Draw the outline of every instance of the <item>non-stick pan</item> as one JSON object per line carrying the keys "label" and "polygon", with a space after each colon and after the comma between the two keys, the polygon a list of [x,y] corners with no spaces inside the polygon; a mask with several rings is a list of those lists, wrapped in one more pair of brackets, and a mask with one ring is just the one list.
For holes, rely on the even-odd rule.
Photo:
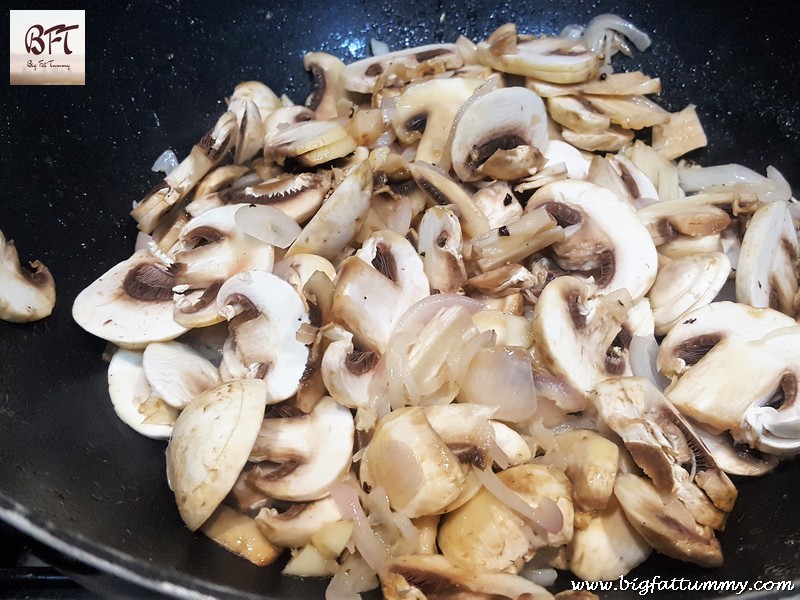
{"label": "non-stick pan", "polygon": [[[24,259],[42,259],[57,281],[58,301],[53,316],[32,325],[0,324],[0,518],[87,565],[141,585],[185,597],[322,598],[327,582],[280,577],[281,564],[259,569],[183,527],[165,479],[164,443],[140,437],[116,418],[107,397],[104,343],[81,330],[69,316],[73,299],[82,288],[132,251],[136,229],[127,212],[159,178],[148,168],[167,147],[184,156],[224,109],[224,98],[240,80],[258,79],[301,103],[310,86],[301,61],[304,50],[326,50],[348,61],[367,55],[370,37],[384,41],[392,47],[453,40],[461,33],[477,40],[505,22],[516,21],[520,31],[554,33],[570,22],[583,22],[602,12],[617,12],[653,35],[652,49],[617,64],[662,77],[662,104],[674,111],[694,102],[708,133],[709,147],[690,156],[702,164],[737,161],[762,172],[769,164],[779,168],[796,190],[800,189],[800,4],[794,2],[626,1],[522,1],[505,4],[427,0],[340,2],[333,0],[246,3],[214,2],[105,3],[99,7],[60,1],[52,7],[43,2],[32,8],[78,8],[86,10],[86,85],[82,87],[6,87],[3,91],[0,228],[16,242]],[[706,570],[656,556],[629,576],[718,580],[794,580],[800,577],[800,468],[790,461],[773,474],[757,480],[738,480],[740,497],[721,540],[726,562],[720,569]],[[606,594],[608,598],[636,597],[636,592]],[[670,592],[676,600],[692,594]]]}

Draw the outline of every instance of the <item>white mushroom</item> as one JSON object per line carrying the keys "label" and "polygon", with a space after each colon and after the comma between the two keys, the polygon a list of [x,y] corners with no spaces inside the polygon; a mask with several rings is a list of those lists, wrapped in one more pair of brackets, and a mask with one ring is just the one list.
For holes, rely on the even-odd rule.
{"label": "white mushroom", "polygon": [[597,73],[598,65],[597,56],[587,48],[583,42],[559,37],[543,37],[517,42],[514,53],[493,52],[489,42],[479,42],[477,49],[477,57],[480,62],[500,71],[534,78],[556,83],[575,83],[588,80]]}
{"label": "white mushroom", "polygon": [[334,500],[330,496],[311,502],[294,504],[287,510],[280,512],[276,509],[267,507],[262,509],[255,518],[256,524],[267,539],[278,546],[296,548],[306,545],[311,542],[312,536],[318,532],[324,525],[341,521],[342,518]]}
{"label": "white mushroom", "polygon": [[55,284],[51,274],[45,265],[39,261],[30,262],[31,270],[21,268],[16,248],[13,241],[7,241],[0,230],[0,319],[13,322],[25,322],[41,319],[51,314],[56,301]]}
{"label": "white mushroom", "polygon": [[229,321],[244,311],[249,319],[238,318],[232,322],[229,349],[230,353],[224,353],[223,360],[229,365],[235,365],[234,372],[246,372],[247,376],[262,379],[266,382],[270,404],[289,398],[296,392],[308,358],[308,348],[296,340],[296,334],[301,325],[308,322],[308,314],[300,297],[291,285],[275,275],[262,271],[245,271],[232,277],[221,286],[216,303],[219,310]]}
{"label": "white mushroom", "polygon": [[544,156],[546,160],[544,168],[550,167],[560,163],[565,165],[569,178],[579,180],[587,178],[590,162],[579,149],[561,140],[551,139],[543,151]]}
{"label": "white mushroom", "polygon": [[169,439],[173,430],[173,426],[178,415],[178,411],[166,405],[158,398],[152,396],[152,390],[143,369],[141,352],[122,349],[118,349],[111,358],[108,369],[108,379],[109,395],[115,412],[121,421],[143,435],[156,439]]}
{"label": "white mushroom", "polygon": [[175,341],[149,343],[143,352],[142,362],[147,380],[156,395],[172,407],[182,409],[203,392],[217,386],[221,383],[218,369],[206,358],[185,344]]}
{"label": "white mushroom", "polygon": [[266,384],[257,380],[238,380],[225,383],[201,395],[186,407],[176,421],[166,454],[168,482],[174,493],[181,516],[189,529],[194,531],[208,519],[233,486],[257,437],[266,402]]}
{"label": "white mushroom", "polygon": [[608,190],[587,182],[567,180],[550,184],[542,188],[533,195],[526,206],[526,213],[542,206],[565,228],[566,239],[552,246],[556,262],[564,269],[576,271],[594,270],[596,274],[595,280],[601,293],[626,288],[634,300],[641,298],[655,281],[658,266],[656,249],[649,234],[632,209]]}
{"label": "white mushroom", "polygon": [[472,200],[485,215],[489,222],[489,226],[493,229],[506,225],[520,218],[523,214],[523,208],[507,182],[501,181],[496,181],[480,189],[472,196]]}
{"label": "white mushroom", "polygon": [[343,91],[340,79],[345,64],[333,55],[323,52],[310,52],[305,55],[303,61],[304,68],[311,73],[313,81],[312,90],[305,103],[307,107],[315,113],[317,119],[329,119],[338,117],[337,103],[343,96]]}
{"label": "white mushroom", "polygon": [[459,292],[467,279],[462,252],[462,235],[460,223],[453,211],[445,207],[435,206],[426,210],[418,226],[419,238],[417,249],[422,259],[424,269],[432,290],[444,293],[455,293]]}
{"label": "white mushroom", "polygon": [[756,211],[749,223],[742,242],[736,274],[736,301],[756,307],[771,307],[793,317],[800,313],[800,306],[796,306],[795,299],[800,285],[800,246],[792,217],[786,201],[776,201],[765,205]]}
{"label": "white mushroom", "polygon": [[186,328],[176,322],[173,317],[172,287],[176,284],[171,270],[146,250],[139,250],[128,259],[116,265],[78,294],[73,304],[72,315],[76,322],[87,331],[120,347],[132,349],[142,349],[150,342],[171,340],[186,332]]}
{"label": "white mushroom", "polygon": [[[507,179],[518,179],[534,172],[544,161],[541,154],[548,145],[547,116],[544,104],[535,92],[522,87],[509,87],[496,89],[474,100],[464,111],[454,129],[451,152],[453,170],[462,181],[476,181],[486,176]],[[498,165],[492,170],[490,160],[497,152],[509,151],[521,147],[531,148],[533,152],[530,160],[526,158],[519,162],[517,170],[505,176]]]}
{"label": "white mushroom", "polygon": [[334,326],[332,330],[326,334],[331,340],[325,351],[322,359],[321,368],[322,379],[329,394],[339,403],[349,408],[360,408],[368,405],[371,400],[370,388],[374,375],[376,366],[380,357],[376,352],[355,350],[353,343],[353,334],[338,326]]}
{"label": "white mushroom", "polygon": [[253,468],[249,481],[260,490],[272,498],[297,502],[307,502],[329,496],[331,485],[345,478],[351,465],[355,429],[352,415],[348,409],[338,404],[329,396],[319,401],[311,413],[292,417],[264,418],[249,455],[250,461],[269,461]]}

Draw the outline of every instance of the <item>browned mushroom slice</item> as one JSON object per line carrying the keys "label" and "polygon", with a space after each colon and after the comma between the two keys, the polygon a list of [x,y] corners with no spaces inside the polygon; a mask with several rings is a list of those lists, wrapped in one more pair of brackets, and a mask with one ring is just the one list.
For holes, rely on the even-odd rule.
{"label": "browned mushroom slice", "polygon": [[0,230],[0,319],[13,322],[24,322],[38,320],[50,315],[54,307],[56,299],[54,280],[48,269],[39,260],[31,263],[31,270],[21,268],[16,248],[13,241],[7,241]]}
{"label": "browned mushroom slice", "polygon": [[256,524],[267,539],[278,546],[296,548],[303,546],[311,542],[312,536],[327,524],[337,522],[342,518],[334,500],[329,496],[318,500],[302,503],[294,503],[286,510],[281,512],[274,508],[267,507],[260,510],[255,519]]}
{"label": "browned mushroom slice", "polygon": [[716,464],[708,451],[687,422],[649,380],[641,378],[618,378],[599,382],[590,396],[603,421],[622,438],[627,448],[636,462],[652,480],[656,489],[670,494],[680,500],[699,524],[722,529],[737,497],[736,489],[726,475]]}

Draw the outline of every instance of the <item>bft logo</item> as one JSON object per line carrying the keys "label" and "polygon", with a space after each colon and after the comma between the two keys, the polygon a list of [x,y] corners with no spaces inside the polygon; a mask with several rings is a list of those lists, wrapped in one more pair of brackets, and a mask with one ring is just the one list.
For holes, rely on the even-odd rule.
{"label": "bft logo", "polygon": [[55,25],[45,30],[43,26],[39,24],[33,24],[27,31],[25,37],[25,43],[26,51],[35,55],[40,55],[44,52],[46,46],[48,55],[53,55],[53,45],[62,44],[64,55],[70,55],[73,51],[69,48],[68,41],[69,31],[79,29],[79,24],[70,25],[62,24]]}

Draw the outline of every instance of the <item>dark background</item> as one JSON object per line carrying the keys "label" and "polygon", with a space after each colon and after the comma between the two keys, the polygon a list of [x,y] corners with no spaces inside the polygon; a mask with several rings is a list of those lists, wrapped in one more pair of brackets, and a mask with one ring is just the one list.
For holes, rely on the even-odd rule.
{"label": "dark background", "polygon": [[[163,149],[173,148],[181,159],[226,107],[223,100],[240,80],[259,79],[300,104],[310,88],[301,64],[304,51],[325,50],[347,61],[366,55],[372,36],[394,48],[455,39],[461,33],[478,40],[506,21],[517,21],[519,32],[556,33],[569,22],[584,23],[601,12],[615,12],[652,34],[650,51],[615,63],[620,69],[640,68],[663,79],[662,104],[674,111],[695,102],[711,144],[691,157],[703,164],[737,161],[761,172],[770,164],[782,171],[796,191],[800,185],[800,33],[800,4],[793,2],[517,2],[510,4],[420,1],[376,2],[297,1],[289,3],[178,2],[85,4],[30,2],[23,8],[86,8],[87,50],[85,87],[0,87],[4,119],[0,125],[0,230],[17,242],[22,260],[40,259],[49,266],[57,282],[58,303],[52,317],[28,326],[0,323],[0,517],[16,521],[38,536],[88,554],[87,560],[117,565],[128,572],[217,595],[243,597],[321,597],[326,583],[278,578],[279,566],[259,570],[183,527],[164,478],[164,444],[141,437],[117,420],[106,396],[105,365],[100,359],[105,343],[84,333],[71,321],[70,308],[75,295],[96,277],[131,253],[136,229],[127,212],[160,178],[149,167]],[[740,498],[726,532],[720,535],[727,562],[721,569],[710,571],[656,558],[630,576],[689,577],[693,579],[795,579],[800,577],[800,473],[793,462],[765,479],[740,483]]]}

